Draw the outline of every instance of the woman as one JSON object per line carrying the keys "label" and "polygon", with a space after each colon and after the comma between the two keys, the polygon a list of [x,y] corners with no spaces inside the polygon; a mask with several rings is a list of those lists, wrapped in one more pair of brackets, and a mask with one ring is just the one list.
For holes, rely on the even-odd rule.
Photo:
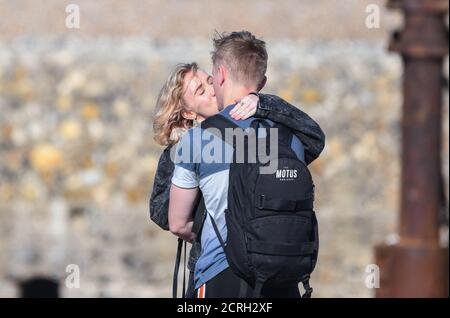
{"label": "woman", "polygon": [[[160,158],[154,181],[154,184],[149,206],[151,219],[164,229],[168,231],[168,211],[171,180],[174,166],[170,156],[170,150],[179,140],[183,133],[205,119],[216,114],[219,110],[212,85],[212,77],[199,68],[196,63],[178,65],[171,74],[161,90],[157,100],[156,113],[154,120],[154,138],[157,143],[166,147]],[[308,164],[318,157],[324,146],[324,134],[318,125],[305,113],[276,96],[261,94],[251,94],[238,101],[231,113],[234,119],[246,119],[252,116],[264,118],[281,123],[290,128],[302,142],[305,150],[305,160]],[[201,251],[198,240],[195,240],[191,248],[188,266],[190,275],[187,297],[192,297],[194,293],[193,282],[193,273],[196,261]],[[200,199],[195,215],[199,216],[203,215],[204,207]],[[190,89],[193,96],[188,104],[184,97]],[[196,228],[194,232],[201,233],[201,228]],[[201,220],[193,223],[197,225],[201,224]],[[174,295],[176,295],[176,287],[174,283]],[[182,244],[179,240],[179,252]],[[180,260],[177,256],[177,266]]]}

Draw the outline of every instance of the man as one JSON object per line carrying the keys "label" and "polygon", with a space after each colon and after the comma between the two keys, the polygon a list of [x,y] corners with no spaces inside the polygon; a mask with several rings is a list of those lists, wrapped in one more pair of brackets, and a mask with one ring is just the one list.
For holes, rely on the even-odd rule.
{"label": "man", "polygon": [[[226,240],[227,232],[224,215],[227,205],[229,166],[230,158],[225,157],[231,153],[225,149],[229,146],[222,139],[200,127],[196,127],[184,135],[177,148],[178,155],[184,159],[180,162],[176,162],[172,183],[169,203],[169,224],[171,232],[184,239],[191,242],[195,237],[192,231],[192,212],[199,193],[199,187],[203,195],[207,212],[211,217],[206,217],[201,234],[201,240],[202,252],[196,264],[194,279],[198,297],[238,297],[241,281],[229,268],[223,249],[213,228],[211,218],[213,218],[223,239]],[[213,66],[213,86],[220,109],[224,109],[217,116],[224,116],[242,128],[249,128],[253,118],[241,121],[234,120],[235,114],[230,114],[230,110],[239,99],[253,92],[257,92],[265,84],[266,78],[265,74],[267,67],[267,54],[264,42],[256,38],[249,32],[243,31],[232,33],[228,35],[218,35],[214,40],[214,50],[212,54]],[[272,297],[299,297],[298,287],[293,285],[291,289],[280,291],[265,291],[263,296]],[[304,149],[298,138],[294,137],[291,145],[292,149],[300,160],[304,160]],[[219,162],[205,159],[205,154],[211,157],[211,149],[222,149]],[[246,295],[251,295],[251,288]]]}

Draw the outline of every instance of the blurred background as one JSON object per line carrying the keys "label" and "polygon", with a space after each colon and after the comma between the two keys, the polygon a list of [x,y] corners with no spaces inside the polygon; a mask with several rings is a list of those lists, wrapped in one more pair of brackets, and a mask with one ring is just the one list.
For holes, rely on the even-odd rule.
{"label": "blurred background", "polygon": [[[49,277],[59,284],[60,297],[171,297],[171,281],[177,242],[175,237],[150,221],[148,203],[158,158],[163,148],[153,142],[152,117],[158,92],[172,68],[179,62],[196,61],[210,73],[211,38],[214,32],[248,30],[266,41],[269,55],[268,82],[263,92],[278,95],[305,111],[321,125],[327,137],[325,151],[311,166],[316,186],[316,209],[319,222],[321,245],[318,264],[312,278],[314,297],[374,297],[374,290],[366,287],[366,266],[374,262],[374,244],[389,239],[396,240],[400,193],[401,91],[402,61],[400,55],[386,51],[390,32],[403,24],[400,12],[386,10],[385,1],[375,0],[310,1],[306,0],[188,1],[166,0],[130,0],[66,1],[0,0],[0,297],[20,297],[20,285],[34,277]],[[442,157],[445,193],[448,193],[449,116],[447,91],[444,98],[442,124],[443,134]],[[66,5],[77,4],[80,10],[80,28],[66,28]],[[368,4],[374,4],[380,9],[380,24],[377,29],[366,26]],[[68,264],[79,266],[80,288],[67,288]]]}

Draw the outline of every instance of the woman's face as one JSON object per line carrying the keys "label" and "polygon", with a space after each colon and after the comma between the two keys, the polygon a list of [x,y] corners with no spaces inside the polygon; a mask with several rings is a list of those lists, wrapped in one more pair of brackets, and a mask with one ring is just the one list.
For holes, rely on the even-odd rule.
{"label": "woman's face", "polygon": [[191,119],[197,118],[200,121],[218,113],[218,105],[212,84],[213,82],[212,77],[204,71],[199,69],[195,72],[192,71],[186,74],[183,81],[184,99],[187,106],[185,117]]}

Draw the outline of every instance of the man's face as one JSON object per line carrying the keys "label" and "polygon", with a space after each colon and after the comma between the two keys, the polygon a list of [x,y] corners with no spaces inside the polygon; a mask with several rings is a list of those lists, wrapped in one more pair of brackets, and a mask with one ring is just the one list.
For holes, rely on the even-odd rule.
{"label": "man's face", "polygon": [[213,86],[213,78],[202,70],[198,70],[195,72],[192,71],[186,74],[183,81],[184,97],[188,110],[204,118],[207,118],[218,113],[217,101]]}

